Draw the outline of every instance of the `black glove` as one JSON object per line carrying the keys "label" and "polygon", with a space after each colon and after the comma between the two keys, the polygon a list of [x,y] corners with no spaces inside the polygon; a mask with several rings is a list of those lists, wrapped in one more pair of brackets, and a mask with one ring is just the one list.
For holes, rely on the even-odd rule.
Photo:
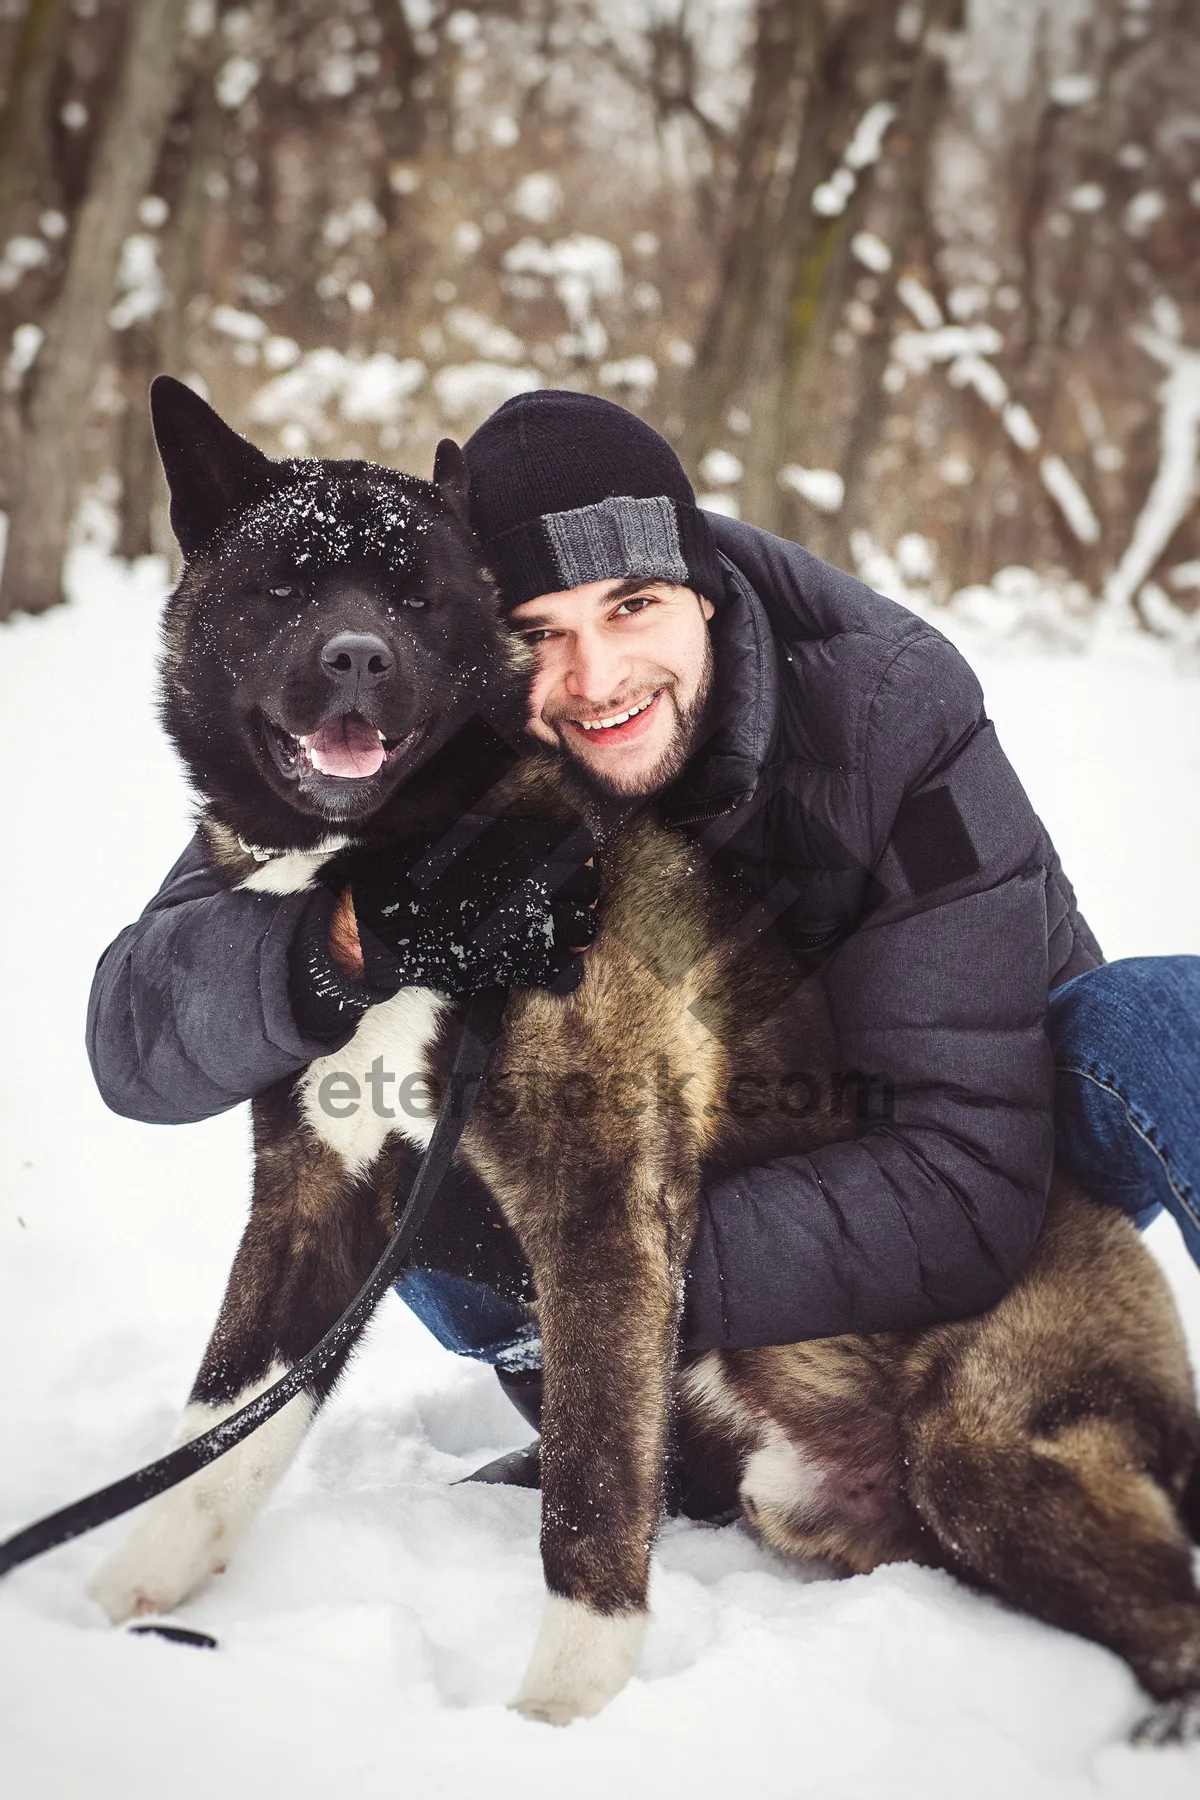
{"label": "black glove", "polygon": [[[468,814],[443,836],[413,836],[374,852],[352,852],[329,863],[299,925],[290,950],[290,990],[296,1023],[307,1036],[340,1044],[348,1040],[365,1010],[406,986],[424,986],[459,996],[489,987],[545,987],[560,995],[571,993],[583,978],[582,960],[572,951],[587,946],[596,935],[599,876],[589,862],[595,845],[584,825]],[[336,897],[349,884],[364,964],[362,981],[350,978],[333,961],[327,937]]]}
{"label": "black glove", "polygon": [[364,960],[364,979],[371,988],[423,986],[454,996],[492,987],[546,987],[559,994],[572,992],[582,978],[582,963],[572,951],[590,944],[598,927],[594,905],[599,893],[599,876],[589,863],[595,847],[590,832],[580,822],[556,823],[514,817],[467,814],[443,838],[409,837],[391,848],[352,858],[331,872],[334,881],[349,882]]}

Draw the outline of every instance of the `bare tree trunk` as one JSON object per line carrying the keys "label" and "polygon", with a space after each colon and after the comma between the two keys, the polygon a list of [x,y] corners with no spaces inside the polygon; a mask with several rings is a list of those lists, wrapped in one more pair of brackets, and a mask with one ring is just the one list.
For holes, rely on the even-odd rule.
{"label": "bare tree trunk", "polygon": [[8,546],[0,589],[0,619],[17,610],[40,612],[60,600],[62,560],[82,472],[82,426],[109,329],[107,315],[122,246],[136,220],[137,205],[154,170],[163,131],[171,109],[186,0],[141,0],[131,8],[118,83],[97,151],[93,178],[78,213],[61,288],[50,314],[29,403],[11,509]]}
{"label": "bare tree trunk", "polygon": [[7,241],[23,201],[38,190],[50,159],[48,130],[49,94],[67,12],[66,0],[29,0],[8,73],[6,102],[0,117],[0,247]]}
{"label": "bare tree trunk", "polygon": [[153,378],[160,370],[159,335],[151,323],[139,324],[120,334],[119,370],[124,409],[120,418],[117,459],[121,486],[119,522],[116,553],[128,561],[150,554],[158,547],[153,526],[154,502],[160,481],[159,462],[148,410],[148,391]]}
{"label": "bare tree trunk", "polygon": [[759,0],[750,95],[736,149],[736,172],[725,213],[718,279],[702,330],[688,396],[688,418],[681,448],[686,460],[696,467],[706,450],[719,444],[726,430],[726,416],[740,394],[758,338],[772,336],[772,323],[764,318],[767,291],[778,263],[780,222],[795,156],[804,99],[808,90],[814,42],[819,25],[820,0]]}
{"label": "bare tree trunk", "polygon": [[154,316],[117,334],[123,409],[117,451],[121,488],[118,554],[127,559],[156,552],[174,560],[178,554],[169,522],[169,499],[154,439],[148,404],[149,387],[155,375],[163,371],[181,378],[187,366],[186,305],[200,283],[213,204],[208,189],[219,164],[224,120],[213,86],[223,47],[216,31],[191,43],[181,59],[176,106],[154,177],[156,194],[169,206],[169,217],[158,244],[163,290],[161,304]]}
{"label": "bare tree trunk", "polygon": [[[886,200],[874,203],[883,237],[903,257],[919,206],[926,147],[936,122],[940,63],[923,45],[956,9],[953,0],[938,0],[915,33],[903,21],[913,11],[899,0],[805,1],[760,0],[754,83],[730,208],[722,277],[713,299],[693,379],[694,411],[688,446],[692,461],[728,437],[731,412],[745,436],[742,505],[755,522],[780,531],[792,523],[792,505],[779,483],[779,471],[793,456],[804,460],[814,442],[828,440],[835,419],[839,452],[861,461],[863,430],[853,427],[886,360],[886,334],[848,370],[838,370],[832,347],[843,308],[860,274],[848,247],[876,186],[883,137],[896,147],[887,160]],[[877,316],[886,318],[890,297],[877,280],[883,301]],[[822,453],[827,467],[835,449],[831,444]]]}
{"label": "bare tree trunk", "polygon": [[[873,502],[867,464],[886,420],[888,402],[883,380],[897,319],[896,282],[907,270],[926,269],[933,251],[924,203],[932,144],[945,113],[946,83],[942,43],[959,20],[960,0],[930,0],[920,28],[902,36],[895,29],[904,9],[898,8],[890,40],[877,44],[878,62],[859,71],[854,86],[859,97],[893,109],[874,163],[859,172],[857,189],[844,211],[828,223],[825,254],[800,272],[801,287],[793,306],[791,360],[782,384],[775,466],[763,471],[763,489],[773,484],[776,528],[804,538],[818,553],[847,561],[851,531],[869,520]],[[778,471],[791,463],[835,470],[841,478],[847,503],[835,513],[816,511],[779,483]]]}
{"label": "bare tree trunk", "polygon": [[836,8],[827,2],[817,8],[811,71],[787,194],[778,229],[778,246],[760,310],[761,326],[754,340],[754,358],[744,372],[740,404],[752,423],[746,449],[744,499],[749,515],[771,530],[784,529],[786,504],[778,479],[795,435],[793,411],[805,364],[817,352],[816,337],[833,262],[846,243],[856,208],[842,199],[843,211],[818,211],[814,196],[834,172],[839,150],[849,151],[866,110],[886,104],[896,15],[903,0],[864,0]]}
{"label": "bare tree trunk", "polygon": [[[65,0],[32,0],[15,34],[5,78],[5,101],[0,116],[0,250],[6,245],[28,201],[42,192],[50,159],[48,120],[50,86],[62,37],[66,11]],[[11,511],[12,474],[20,462],[16,453],[17,419],[13,401],[7,392],[0,393],[0,506]]]}

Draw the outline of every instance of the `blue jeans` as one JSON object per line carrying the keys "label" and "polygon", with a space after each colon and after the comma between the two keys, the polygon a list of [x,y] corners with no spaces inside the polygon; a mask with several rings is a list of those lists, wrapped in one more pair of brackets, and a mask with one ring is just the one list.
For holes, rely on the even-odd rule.
{"label": "blue jeans", "polygon": [[395,1291],[446,1349],[511,1371],[539,1369],[541,1365],[541,1344],[539,1330],[522,1304],[507,1299],[483,1284],[448,1272],[412,1268],[395,1285]]}
{"label": "blue jeans", "polygon": [[[1082,973],[1050,992],[1047,1027],[1056,1069],[1055,1132],[1057,1157],[1094,1197],[1123,1209],[1141,1229],[1165,1208],[1178,1224],[1193,1258],[1200,1266],[1200,956],[1126,958]],[[446,1273],[412,1269],[397,1285],[397,1292],[447,1349],[511,1370],[540,1367],[540,1339],[525,1309],[481,1284]]]}
{"label": "blue jeans", "polygon": [[1055,1119],[1056,1153],[1062,1163],[1096,1198],[1120,1207],[1142,1228],[1164,1208],[1178,1224],[1192,1257],[1200,1266],[1200,955],[1126,958],[1080,974],[1051,992],[1047,1027],[1056,1066]]}

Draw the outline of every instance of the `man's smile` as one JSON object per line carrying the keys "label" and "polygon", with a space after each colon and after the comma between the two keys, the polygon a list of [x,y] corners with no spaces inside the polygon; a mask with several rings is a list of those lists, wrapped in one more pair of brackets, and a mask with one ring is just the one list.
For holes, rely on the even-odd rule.
{"label": "man's smile", "polygon": [[617,743],[630,742],[646,734],[658,713],[658,703],[666,689],[658,688],[646,698],[623,710],[593,719],[564,721],[574,735],[594,746],[608,747]]}

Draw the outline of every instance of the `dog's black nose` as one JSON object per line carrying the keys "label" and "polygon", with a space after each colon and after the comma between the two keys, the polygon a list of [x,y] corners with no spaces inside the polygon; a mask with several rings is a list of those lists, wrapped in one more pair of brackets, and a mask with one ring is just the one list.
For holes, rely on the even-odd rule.
{"label": "dog's black nose", "polygon": [[347,631],[337,634],[326,642],[320,652],[320,662],[327,676],[352,698],[384,681],[393,669],[394,658],[386,643],[374,634]]}

